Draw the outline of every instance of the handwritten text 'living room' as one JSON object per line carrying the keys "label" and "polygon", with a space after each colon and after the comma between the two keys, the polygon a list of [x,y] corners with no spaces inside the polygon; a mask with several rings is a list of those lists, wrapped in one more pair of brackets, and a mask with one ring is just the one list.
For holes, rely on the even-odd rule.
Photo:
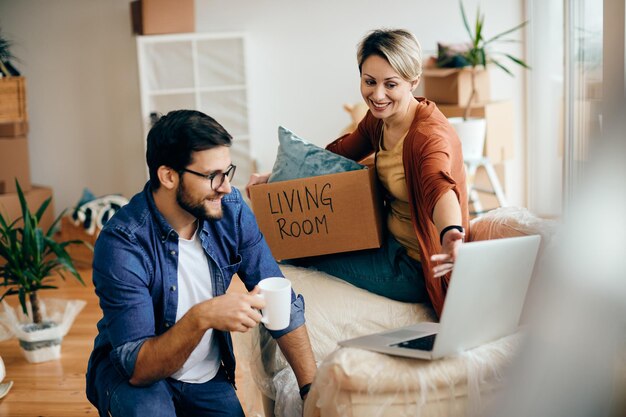
{"label": "handwritten text 'living room'", "polygon": [[[281,217],[276,218],[276,223],[279,230],[281,239],[290,238],[295,238],[305,235],[318,234],[323,233],[328,234],[328,219],[326,214],[333,213],[333,203],[331,195],[331,184],[327,183],[318,188],[318,183],[311,187],[307,186],[303,189],[297,189],[285,190],[273,193],[267,193],[271,215],[280,215]],[[323,214],[319,212],[322,210],[329,210],[329,213]]]}

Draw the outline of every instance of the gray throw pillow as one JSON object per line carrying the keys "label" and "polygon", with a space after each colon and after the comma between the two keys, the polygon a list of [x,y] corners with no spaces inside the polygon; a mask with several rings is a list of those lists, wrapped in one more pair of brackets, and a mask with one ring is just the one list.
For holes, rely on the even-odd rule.
{"label": "gray throw pillow", "polygon": [[319,147],[302,139],[286,128],[279,126],[278,130],[279,142],[279,146],[277,158],[268,182],[275,182],[323,175],[356,170],[366,168],[363,165]]}

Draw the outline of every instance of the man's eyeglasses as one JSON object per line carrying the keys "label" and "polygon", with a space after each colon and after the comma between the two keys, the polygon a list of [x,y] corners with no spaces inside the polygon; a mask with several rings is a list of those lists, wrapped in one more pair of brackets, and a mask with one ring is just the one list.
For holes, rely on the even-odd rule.
{"label": "man's eyeglasses", "polygon": [[193,174],[204,178],[210,180],[211,184],[211,188],[215,191],[219,189],[223,184],[227,177],[230,183],[234,176],[236,169],[235,165],[231,164],[225,171],[217,171],[210,174],[203,174],[199,172],[184,168],[180,171]]}

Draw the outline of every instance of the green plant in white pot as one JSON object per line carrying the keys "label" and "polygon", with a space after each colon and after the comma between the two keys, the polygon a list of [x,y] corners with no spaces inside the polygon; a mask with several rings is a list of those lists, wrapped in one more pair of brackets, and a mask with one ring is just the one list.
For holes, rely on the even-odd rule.
{"label": "green plant in white pot", "polygon": [[16,295],[22,310],[21,318],[18,311],[14,311],[4,301],[5,311],[28,360],[37,362],[54,358],[47,354],[39,355],[27,354],[38,349],[52,347],[60,353],[60,341],[69,328],[67,314],[73,315],[71,322],[84,305],[84,301],[77,300],[73,303],[63,302],[61,316],[52,304],[44,306],[38,296],[40,290],[53,289],[58,288],[50,283],[54,275],[59,275],[65,280],[64,272],[68,272],[84,286],[84,282],[76,269],[66,249],[68,245],[85,243],[78,240],[56,242],[53,237],[62,214],[56,219],[46,232],[40,227],[40,222],[51,202],[51,197],[45,200],[33,215],[19,183],[16,179],[17,193],[21,208],[21,217],[11,220],[0,214],[0,286],[7,289],[0,297],[0,301],[9,296]]}
{"label": "green plant in white pot", "polygon": [[[477,9],[476,18],[472,29],[469,23],[462,1],[459,1],[464,26],[469,37],[469,41],[466,48],[458,51],[456,56],[450,57],[465,66],[470,68],[471,84],[471,92],[466,103],[461,103],[464,108],[462,118],[451,118],[450,120],[463,142],[463,150],[465,157],[481,157],[485,139],[486,125],[484,119],[470,119],[471,109],[477,95],[476,79],[478,71],[485,69],[491,63],[513,77],[511,70],[503,63],[503,59],[527,69],[531,68],[521,59],[510,54],[493,50],[494,44],[501,42],[520,42],[516,40],[504,37],[515,32],[527,25],[528,21],[523,22],[516,26],[487,39],[484,35],[484,27],[485,15],[480,13],[480,8]],[[468,136],[473,134],[478,136],[472,139]]]}

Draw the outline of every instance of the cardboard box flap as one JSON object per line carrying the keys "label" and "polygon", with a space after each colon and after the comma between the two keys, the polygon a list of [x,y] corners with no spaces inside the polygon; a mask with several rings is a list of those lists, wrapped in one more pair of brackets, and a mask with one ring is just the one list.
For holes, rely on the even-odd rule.
{"label": "cardboard box flap", "polygon": [[424,69],[422,73],[423,76],[436,77],[446,77],[462,71],[464,69],[462,68],[427,68],[429,69]]}
{"label": "cardboard box flap", "polygon": [[[464,66],[466,67],[450,68],[429,67],[423,69],[422,74],[423,76],[436,77],[446,77],[460,72],[469,73],[472,71],[472,67],[468,66]],[[476,67],[476,72],[481,72],[485,70],[485,66],[480,65]]]}

